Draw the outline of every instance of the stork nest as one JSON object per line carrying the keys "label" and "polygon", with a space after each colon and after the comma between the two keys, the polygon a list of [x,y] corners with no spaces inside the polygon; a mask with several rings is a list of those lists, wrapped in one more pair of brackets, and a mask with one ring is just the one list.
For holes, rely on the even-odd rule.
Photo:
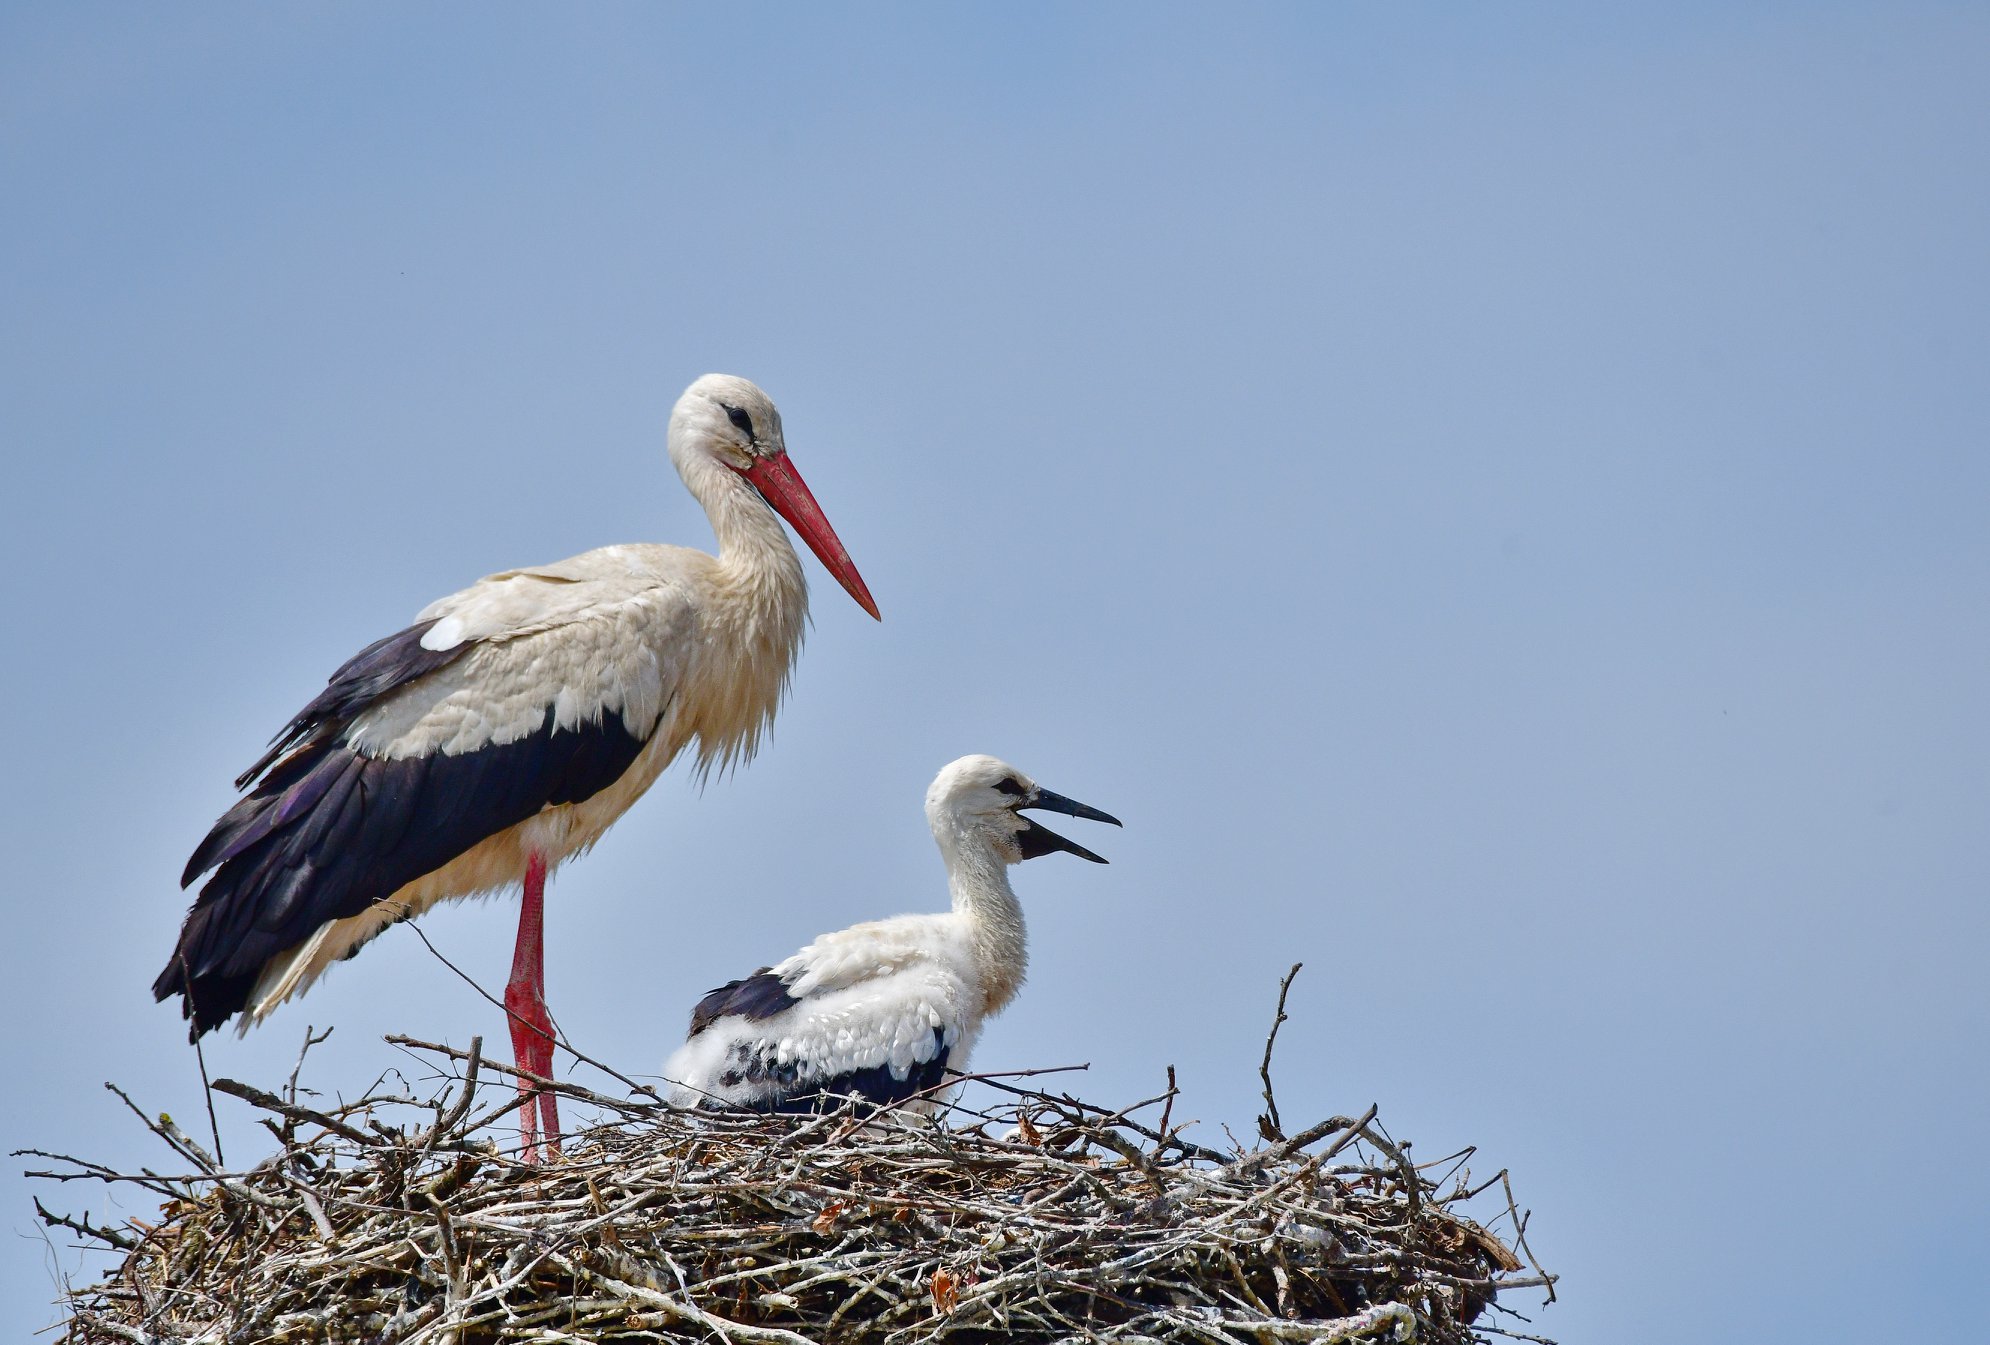
{"label": "stork nest", "polygon": [[[966,1090],[990,1105],[947,1107],[939,1119],[841,1110],[817,1116],[684,1115],[558,1083],[562,1096],[596,1109],[592,1125],[568,1135],[561,1158],[539,1166],[520,1161],[509,1116],[518,1100],[507,1069],[470,1051],[390,1037],[435,1067],[443,1081],[429,1098],[404,1085],[321,1111],[300,1103],[295,1074],[281,1096],[222,1079],[214,1086],[256,1107],[280,1147],[248,1171],[227,1170],[168,1117],[143,1118],[191,1170],[182,1176],[128,1175],[57,1154],[64,1167],[30,1176],[135,1184],[163,1202],[157,1220],[110,1225],[36,1209],[117,1260],[100,1283],[66,1290],[66,1342],[104,1342],[522,1342],[692,1339],[750,1345],[844,1342],[1106,1340],[1228,1342],[1487,1339],[1500,1291],[1552,1287],[1553,1277],[1520,1262],[1526,1225],[1502,1173],[1473,1190],[1460,1156],[1419,1166],[1367,1116],[1334,1118],[1284,1136],[1267,1086],[1261,1146],[1217,1151],[1184,1139],[1171,1124],[1174,1090],[1115,1112],[988,1075]],[[1505,1240],[1461,1211],[1485,1192]]]}

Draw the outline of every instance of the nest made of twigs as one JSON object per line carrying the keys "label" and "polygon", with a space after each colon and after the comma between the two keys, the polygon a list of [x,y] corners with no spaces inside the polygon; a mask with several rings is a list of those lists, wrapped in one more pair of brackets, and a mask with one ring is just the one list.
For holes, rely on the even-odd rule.
{"label": "nest made of twigs", "polygon": [[[1332,1119],[1246,1153],[1208,1149],[1130,1113],[1173,1104],[1171,1093],[1120,1113],[996,1080],[969,1090],[998,1101],[978,1112],[955,1103],[934,1120],[907,1115],[687,1116],[561,1084],[562,1094],[601,1109],[596,1124],[568,1136],[558,1161],[529,1166],[508,1149],[511,1084],[477,1053],[398,1039],[436,1062],[453,1082],[433,1099],[383,1093],[321,1112],[284,1098],[223,1080],[215,1085],[263,1110],[280,1148],[249,1171],[227,1172],[167,1118],[147,1122],[195,1170],[182,1176],[123,1175],[89,1164],[35,1176],[137,1183],[164,1201],[158,1219],[111,1227],[41,1211],[122,1259],[100,1283],[68,1292],[67,1342],[495,1342],[695,1339],[757,1345],[839,1342],[1103,1340],[1330,1341],[1363,1337],[1448,1342],[1484,1339],[1475,1324],[1501,1291],[1553,1282],[1458,1208],[1475,1194],[1455,1162],[1440,1186],[1366,1117]],[[1507,1194],[1497,1217],[1524,1250],[1524,1221]]]}

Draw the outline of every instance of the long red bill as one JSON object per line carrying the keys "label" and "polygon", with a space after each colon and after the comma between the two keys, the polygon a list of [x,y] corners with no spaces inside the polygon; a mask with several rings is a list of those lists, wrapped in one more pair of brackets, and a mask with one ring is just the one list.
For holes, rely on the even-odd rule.
{"label": "long red bill", "polygon": [[796,531],[826,568],[867,613],[881,621],[880,612],[845,548],[798,472],[794,468],[785,452],[756,460],[754,465],[741,473]]}

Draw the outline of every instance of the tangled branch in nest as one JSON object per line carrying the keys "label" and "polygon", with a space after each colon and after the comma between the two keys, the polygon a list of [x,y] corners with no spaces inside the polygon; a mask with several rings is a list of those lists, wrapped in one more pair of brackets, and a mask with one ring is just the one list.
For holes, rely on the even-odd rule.
{"label": "tangled branch in nest", "polygon": [[[494,1123],[517,1105],[502,1067],[448,1047],[397,1039],[441,1066],[449,1081],[433,1099],[378,1095],[326,1111],[225,1080],[215,1085],[261,1109],[281,1148],[248,1172],[226,1172],[166,1118],[147,1122],[195,1171],[183,1176],[120,1175],[89,1163],[30,1175],[139,1184],[164,1201],[159,1221],[110,1228],[42,1210],[43,1217],[122,1257],[103,1282],[70,1293],[67,1342],[497,1342],[697,1339],[751,1345],[845,1342],[1100,1340],[1230,1342],[1479,1339],[1499,1291],[1553,1284],[1459,1208],[1505,1175],[1472,1191],[1455,1162],[1441,1188],[1366,1116],[1331,1119],[1246,1154],[1211,1150],[1131,1115],[1174,1094],[1120,1112],[986,1078],[1000,1102],[981,1113],[955,1106],[940,1124],[904,1116],[686,1117],[561,1083],[560,1091],[601,1111],[554,1165],[526,1166],[505,1151]],[[1524,1224],[1508,1195],[1509,1236],[1524,1250]]]}

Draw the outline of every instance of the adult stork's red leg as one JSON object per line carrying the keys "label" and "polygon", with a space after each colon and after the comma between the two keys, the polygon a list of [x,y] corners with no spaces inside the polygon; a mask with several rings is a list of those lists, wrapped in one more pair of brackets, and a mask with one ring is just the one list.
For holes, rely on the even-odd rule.
{"label": "adult stork's red leg", "polygon": [[[547,868],[543,856],[535,852],[529,855],[513,967],[504,998],[518,1068],[549,1079],[553,1077],[554,1039],[552,1023],[545,1001],[543,955],[543,894]],[[519,1112],[523,1157],[530,1163],[538,1160],[537,1140],[542,1124],[548,1157],[558,1158],[560,1137],[555,1094],[520,1078],[517,1082],[524,1103]]]}

